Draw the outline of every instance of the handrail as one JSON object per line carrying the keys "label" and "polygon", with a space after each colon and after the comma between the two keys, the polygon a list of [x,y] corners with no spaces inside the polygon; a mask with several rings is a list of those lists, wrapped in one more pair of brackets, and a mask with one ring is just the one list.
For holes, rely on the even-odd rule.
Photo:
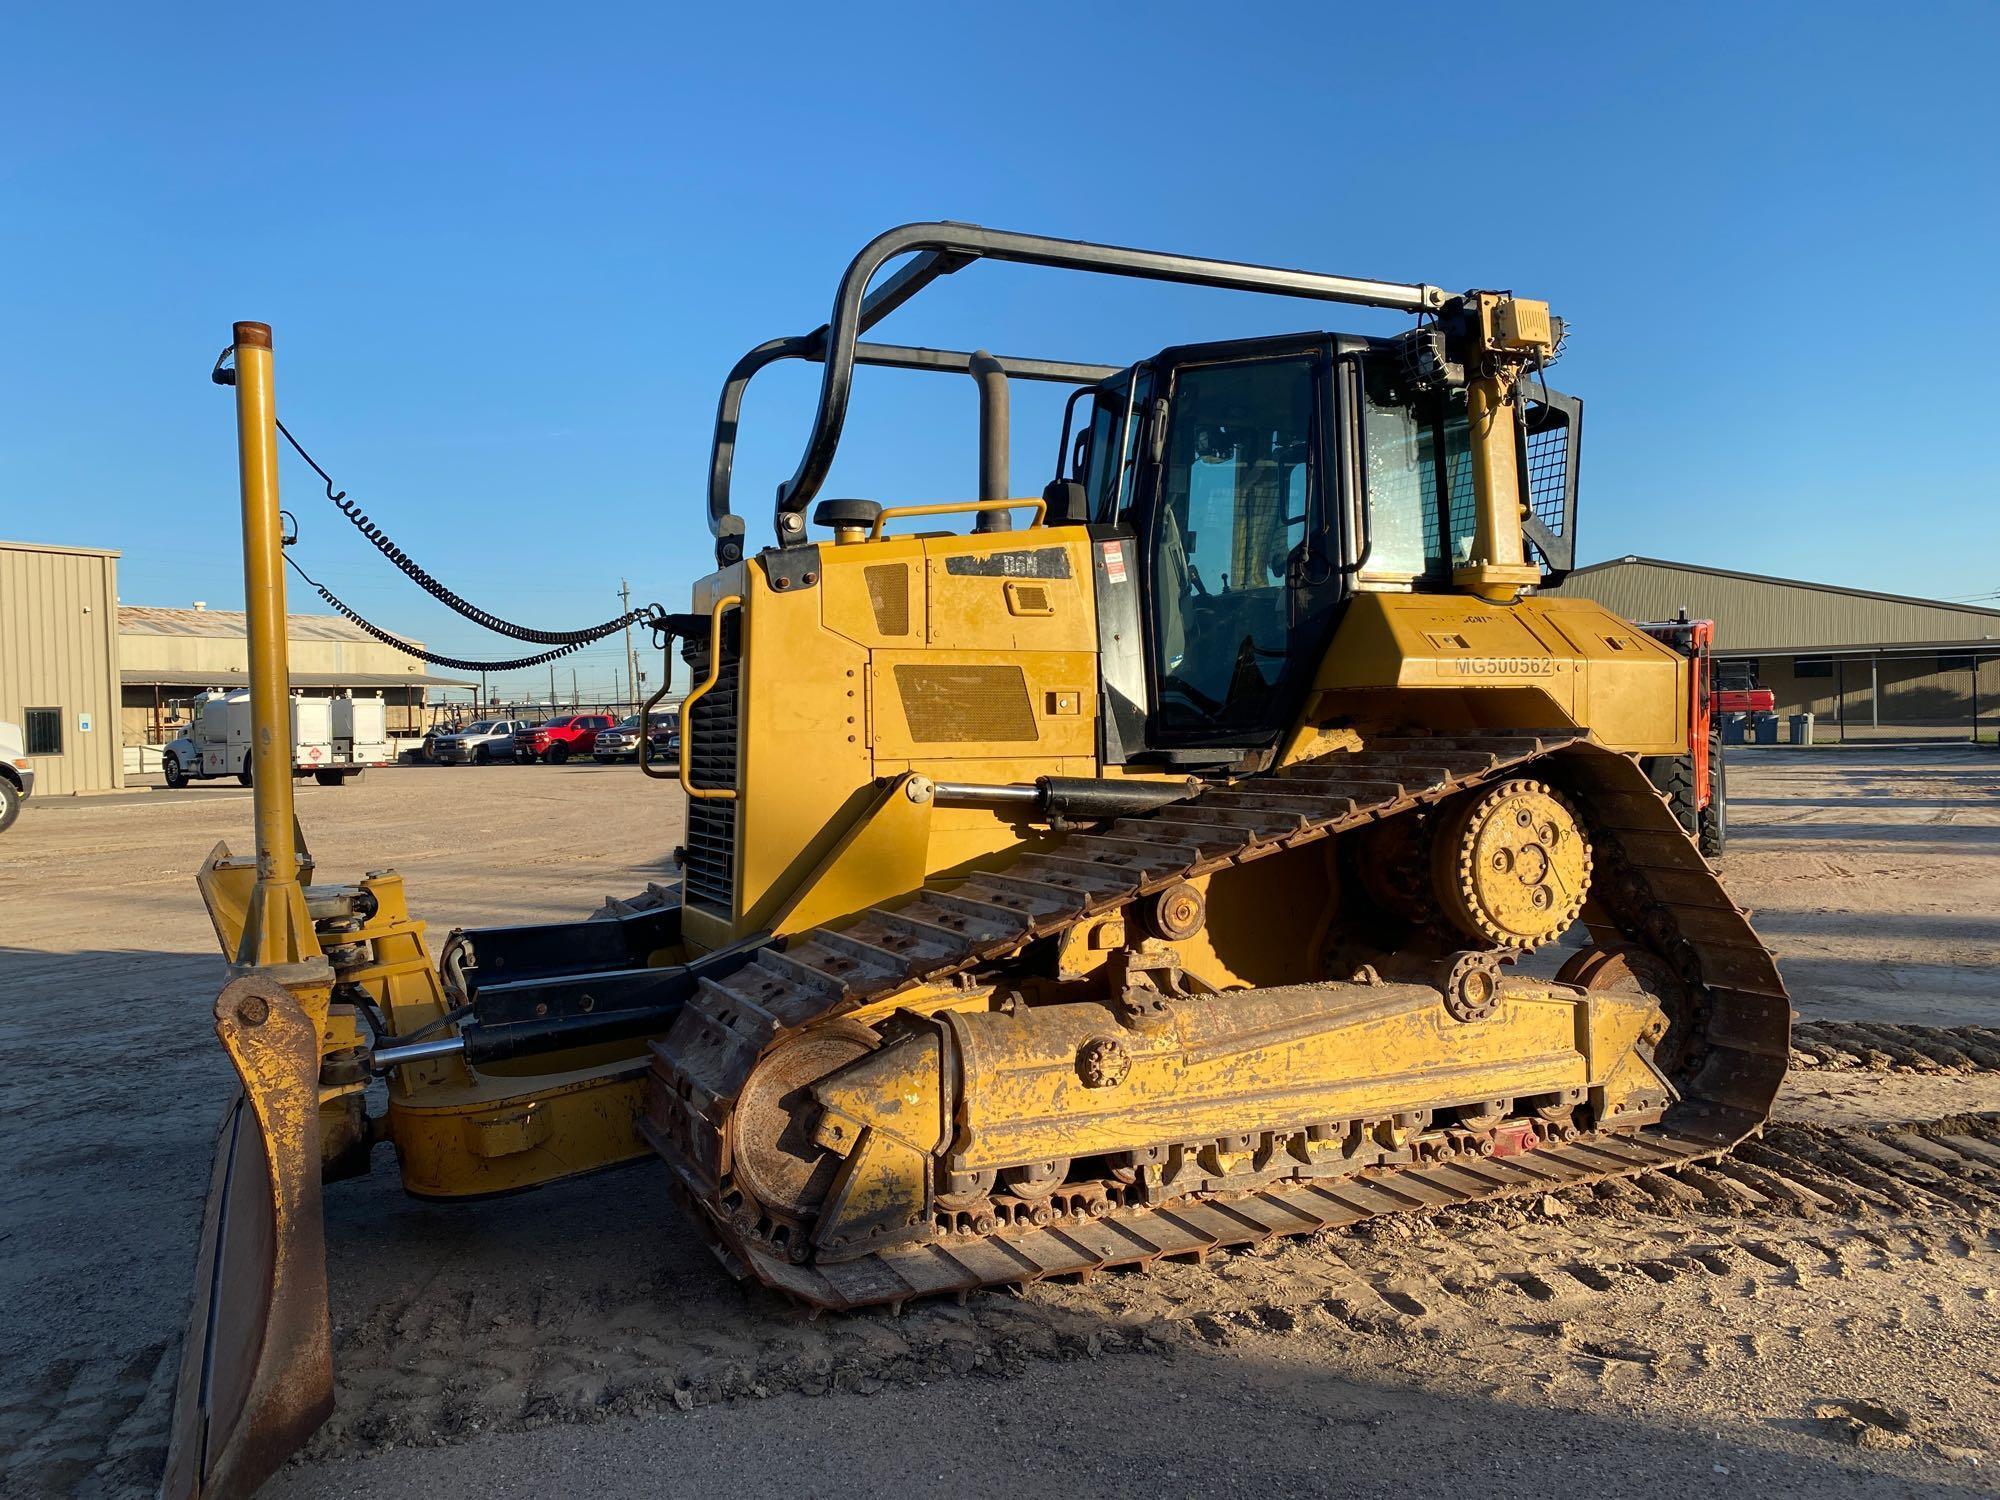
{"label": "handrail", "polygon": [[[652,711],[671,689],[673,639],[669,636],[663,671],[664,680],[661,686],[643,705],[640,711],[640,720],[637,762],[641,773],[653,779],[676,780],[677,774],[655,768],[649,757],[652,717]],[[682,731],[681,740],[685,745],[685,735]]]}
{"label": "handrail", "polygon": [[1035,513],[1029,529],[1041,528],[1046,517],[1047,503],[1039,497],[922,504],[884,509],[875,519],[870,534],[870,540],[881,540],[887,521],[914,516],[958,514],[976,512],[1005,511],[1023,507],[1032,507]]}
{"label": "handrail", "polygon": [[721,640],[723,615],[730,607],[740,608],[743,602],[741,595],[728,595],[717,601],[711,613],[708,670],[706,678],[685,697],[679,707],[679,782],[688,797],[703,800],[734,800],[739,796],[736,788],[697,788],[691,782],[691,760],[692,744],[690,715],[694,705],[716,685],[721,673]]}

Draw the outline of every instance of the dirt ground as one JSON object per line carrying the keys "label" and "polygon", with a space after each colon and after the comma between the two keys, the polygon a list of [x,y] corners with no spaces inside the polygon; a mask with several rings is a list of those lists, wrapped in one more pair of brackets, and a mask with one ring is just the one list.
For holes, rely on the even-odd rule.
{"label": "dirt ground", "polygon": [[[1542,1496],[1560,1480],[1620,1496],[1746,1484],[1767,1495],[2000,1490],[2000,833],[2000,756],[1974,750],[1869,750],[1737,753],[1727,883],[1777,950],[1804,1025],[1777,1123],[1728,1170],[1710,1169],[1420,1222],[1391,1220],[1233,1255],[876,1314],[814,1320],[729,1281],[668,1204],[651,1164],[505,1202],[447,1208],[403,1197],[385,1153],[373,1177],[328,1190],[327,1227],[339,1380],[335,1418],[269,1489],[281,1497],[795,1492],[859,1496],[920,1487],[944,1494],[1406,1493],[1415,1488]],[[0,1495],[141,1493],[155,1482],[214,1123],[232,1081],[206,1020],[221,970],[190,872],[214,841],[248,842],[249,793],[230,785],[31,804],[0,844],[0,1117]],[[396,769],[341,788],[301,787],[300,813],[326,875],[396,866],[435,929],[569,916],[667,875],[680,798],[618,767]]]}

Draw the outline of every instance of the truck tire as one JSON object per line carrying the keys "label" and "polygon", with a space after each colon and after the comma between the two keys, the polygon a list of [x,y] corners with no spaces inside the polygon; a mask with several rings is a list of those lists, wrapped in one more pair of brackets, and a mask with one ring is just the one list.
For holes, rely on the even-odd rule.
{"label": "truck tire", "polygon": [[313,773],[315,779],[318,784],[324,786],[338,786],[346,779],[345,775],[337,770],[320,770]]}
{"label": "truck tire", "polygon": [[237,778],[240,784],[247,787],[252,785],[253,775],[251,757],[246,756],[243,766],[239,772]]}
{"label": "truck tire", "polygon": [[189,776],[174,753],[168,752],[162,755],[162,771],[168,787],[175,789],[184,788],[189,783]]}
{"label": "truck tire", "polygon": [[1646,774],[1669,804],[1676,818],[1690,838],[1699,838],[1699,809],[1696,805],[1693,763],[1691,756],[1645,757],[1643,764]]}
{"label": "truck tire", "polygon": [[23,800],[19,792],[10,780],[0,777],[0,831],[4,831],[11,826],[18,816]]}
{"label": "truck tire", "polygon": [[490,759],[490,751],[486,745],[482,744],[474,748],[471,759],[473,764],[487,764]]}
{"label": "truck tire", "polygon": [[560,741],[551,745],[546,754],[546,763],[559,765],[565,763],[569,757],[569,749],[566,743]]}
{"label": "truck tire", "polygon": [[1712,729],[1707,747],[1710,796],[1709,805],[1701,810],[1697,839],[1699,849],[1703,856],[1712,861],[1719,860],[1725,851],[1727,832],[1727,801],[1726,758],[1720,733]]}

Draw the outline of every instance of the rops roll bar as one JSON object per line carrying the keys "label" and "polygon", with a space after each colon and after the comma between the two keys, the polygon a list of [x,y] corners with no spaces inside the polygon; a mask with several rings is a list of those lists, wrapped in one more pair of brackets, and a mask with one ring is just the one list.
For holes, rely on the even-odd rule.
{"label": "rops roll bar", "polygon": [[[741,557],[744,521],[731,512],[732,472],[737,430],[745,392],[754,375],[771,365],[787,360],[822,361],[825,356],[825,327],[808,335],[770,340],[747,353],[730,371],[720,396],[712,446],[708,490],[709,526],[717,542],[717,562],[725,566]],[[975,375],[975,352],[864,342],[854,345],[854,362],[861,365]],[[1119,373],[1118,366],[987,355],[1004,377],[1072,385],[1094,385]],[[982,430],[991,422],[989,402],[981,402]]]}
{"label": "rops roll bar", "polygon": [[[1440,309],[1449,295],[1439,287],[1340,276],[1030,235],[947,222],[907,224],[883,233],[861,250],[843,274],[829,323],[801,338],[775,340],[752,351],[731,371],[719,405],[709,485],[710,524],[722,562],[741,555],[742,523],[729,510],[729,478],[743,390],[754,373],[781,358],[817,360],[825,366],[813,425],[796,471],[778,487],[775,519],[779,544],[794,547],[805,541],[804,512],[820,489],[839,445],[856,363],[972,372],[971,354],[860,343],[860,335],[937,279],[983,259],[1416,312]],[[1003,358],[997,361],[1004,374],[1076,384],[1096,383],[1120,368]],[[868,285],[886,263],[902,255],[914,256],[871,293]]]}

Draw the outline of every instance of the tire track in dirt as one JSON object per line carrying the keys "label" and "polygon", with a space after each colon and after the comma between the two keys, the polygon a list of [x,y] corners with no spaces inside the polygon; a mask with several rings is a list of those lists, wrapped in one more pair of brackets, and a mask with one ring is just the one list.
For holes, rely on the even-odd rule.
{"label": "tire track in dirt", "polygon": [[1960,1073],[2000,1071],[2000,1028],[1973,1026],[1948,1027],[1844,1021],[1802,1021],[1794,1024],[1792,1068],[1860,1069],[1891,1072]]}
{"label": "tire track in dirt", "polygon": [[[467,1440],[483,1432],[690,1409],[713,1402],[1015,1375],[1035,1361],[1091,1358],[1117,1349],[1170,1360],[1180,1350],[1269,1338],[1494,1399],[1622,1399],[1642,1390],[1728,1384],[1754,1360],[1823,1351],[1968,1316],[1994,1328],[2000,1272],[2000,1116],[1974,1115],[1855,1131],[1778,1123],[1725,1161],[1422,1219],[1396,1217],[1189,1263],[972,1295],[966,1301],[813,1319],[759,1290],[738,1288],[705,1267],[643,1268],[615,1256],[583,1255],[540,1278],[497,1276],[483,1258],[440,1245],[422,1281],[377,1301],[336,1332],[337,1408],[306,1451],[314,1460]],[[27,1494],[127,1494],[149,1489],[160,1463],[176,1349],[156,1346],[122,1357],[107,1348],[76,1349],[0,1402],[0,1489]],[[1845,1440],[1978,1448],[1978,1434],[1928,1420],[1888,1429],[1842,1409],[1824,1420]]]}
{"label": "tire track in dirt", "polygon": [[[1278,1240],[1234,1255],[970,1296],[966,1301],[811,1320],[758,1291],[669,1306],[632,1290],[564,1282],[523,1294],[488,1285],[436,1283],[420,1296],[383,1305],[338,1337],[339,1407],[308,1453],[338,1457],[397,1443],[445,1443],[485,1430],[624,1416],[736,1399],[1016,1373],[1031,1359],[1089,1357],[1117,1347],[1170,1356],[1176,1347],[1312,1329],[1396,1362],[1401,1349],[1442,1352],[1472,1384],[1506,1396],[1573,1385],[1672,1380],[1760,1352],[1759,1340],[1801,1344],[1830,1338],[1840,1318],[1885,1333],[1933,1303],[1991,1311],[2000,1259],[2000,1118],[1977,1116],[1858,1132],[1776,1125],[1736,1160],[1517,1203],[1476,1206],[1425,1219],[1390,1218],[1303,1240]],[[1708,1312],[1729,1301],[1757,1305],[1758,1324],[1747,1345],[1719,1346],[1711,1328],[1663,1338],[1661,1317],[1674,1300]]]}

